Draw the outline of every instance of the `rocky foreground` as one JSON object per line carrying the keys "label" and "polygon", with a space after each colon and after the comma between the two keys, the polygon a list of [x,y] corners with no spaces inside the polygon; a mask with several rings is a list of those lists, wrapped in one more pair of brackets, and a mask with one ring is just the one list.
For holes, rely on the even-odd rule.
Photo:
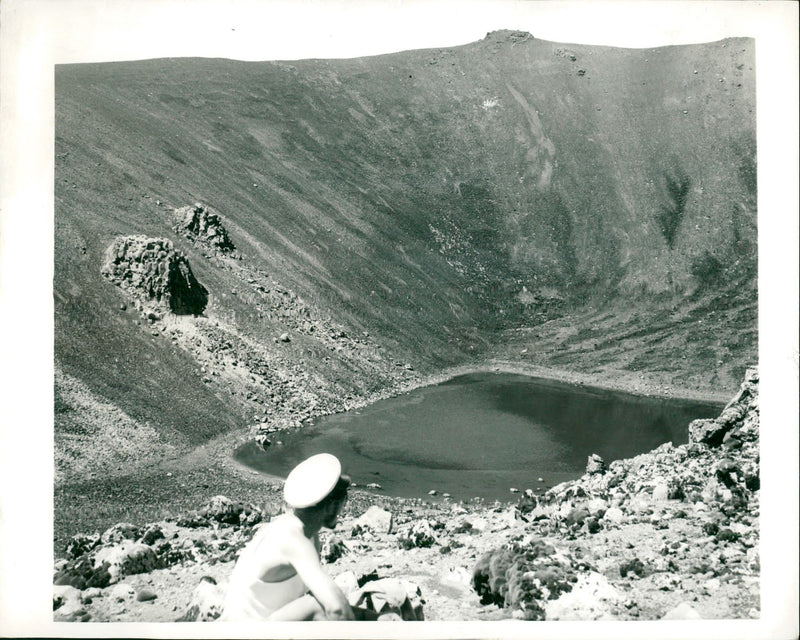
{"label": "rocky foreground", "polygon": [[[329,572],[355,600],[404,619],[449,620],[498,620],[508,618],[544,620],[751,618],[759,616],[759,433],[758,374],[751,369],[736,396],[716,420],[697,420],[689,425],[689,443],[675,447],[669,442],[646,454],[606,464],[596,456],[589,457],[586,473],[580,479],[555,486],[542,495],[522,494],[516,504],[391,499],[354,491],[340,524],[323,537],[322,558]],[[155,523],[120,523],[102,533],[73,536],[55,567],[53,608],[55,621],[148,621],[213,620],[219,616],[222,595],[239,550],[250,540],[257,528],[275,513],[219,495],[201,509]],[[371,586],[386,578],[408,598],[405,605],[366,597]]]}

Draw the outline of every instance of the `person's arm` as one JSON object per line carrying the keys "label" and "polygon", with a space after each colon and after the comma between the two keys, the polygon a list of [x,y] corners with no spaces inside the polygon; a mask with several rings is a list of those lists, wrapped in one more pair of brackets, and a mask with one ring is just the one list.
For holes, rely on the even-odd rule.
{"label": "person's arm", "polygon": [[354,615],[345,595],[329,576],[323,571],[315,548],[311,541],[301,534],[290,537],[283,546],[282,550],[287,560],[291,563],[306,586],[322,607],[328,619],[335,620],[354,620]]}

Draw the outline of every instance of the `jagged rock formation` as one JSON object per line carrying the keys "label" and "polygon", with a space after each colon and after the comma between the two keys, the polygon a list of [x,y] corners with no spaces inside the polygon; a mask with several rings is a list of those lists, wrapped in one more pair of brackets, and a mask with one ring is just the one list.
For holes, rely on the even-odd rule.
{"label": "jagged rock formation", "polygon": [[235,248],[233,243],[230,239],[219,215],[203,204],[198,202],[193,205],[180,208],[175,210],[173,216],[175,221],[174,229],[191,240],[200,242],[223,253],[231,252]]}
{"label": "jagged rock formation", "polygon": [[117,237],[107,250],[101,273],[124,290],[141,304],[160,306],[178,315],[197,315],[203,313],[208,301],[208,292],[196,279],[185,256],[174,248],[171,240],[138,235]]}

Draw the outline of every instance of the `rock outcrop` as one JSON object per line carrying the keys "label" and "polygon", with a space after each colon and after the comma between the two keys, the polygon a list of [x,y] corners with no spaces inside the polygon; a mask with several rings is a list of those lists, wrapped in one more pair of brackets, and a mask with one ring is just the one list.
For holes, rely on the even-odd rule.
{"label": "rock outcrop", "polygon": [[174,222],[174,228],[177,232],[191,240],[199,242],[222,253],[228,253],[234,250],[234,245],[230,239],[227,231],[222,222],[222,218],[203,204],[198,202],[193,205],[176,209],[173,214]]}
{"label": "rock outcrop", "polygon": [[171,240],[138,235],[117,237],[107,250],[101,273],[143,306],[159,308],[180,315],[199,315],[205,310],[208,300],[208,291],[195,277],[185,256],[174,248]]}

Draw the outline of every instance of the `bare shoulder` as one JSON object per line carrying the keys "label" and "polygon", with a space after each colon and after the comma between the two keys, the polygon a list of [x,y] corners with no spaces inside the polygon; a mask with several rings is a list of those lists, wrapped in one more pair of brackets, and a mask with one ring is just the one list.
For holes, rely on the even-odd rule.
{"label": "bare shoulder", "polygon": [[289,546],[294,546],[299,543],[307,542],[303,532],[303,524],[297,517],[292,514],[282,514],[270,522],[264,532],[265,537],[269,538],[270,542],[282,548]]}

